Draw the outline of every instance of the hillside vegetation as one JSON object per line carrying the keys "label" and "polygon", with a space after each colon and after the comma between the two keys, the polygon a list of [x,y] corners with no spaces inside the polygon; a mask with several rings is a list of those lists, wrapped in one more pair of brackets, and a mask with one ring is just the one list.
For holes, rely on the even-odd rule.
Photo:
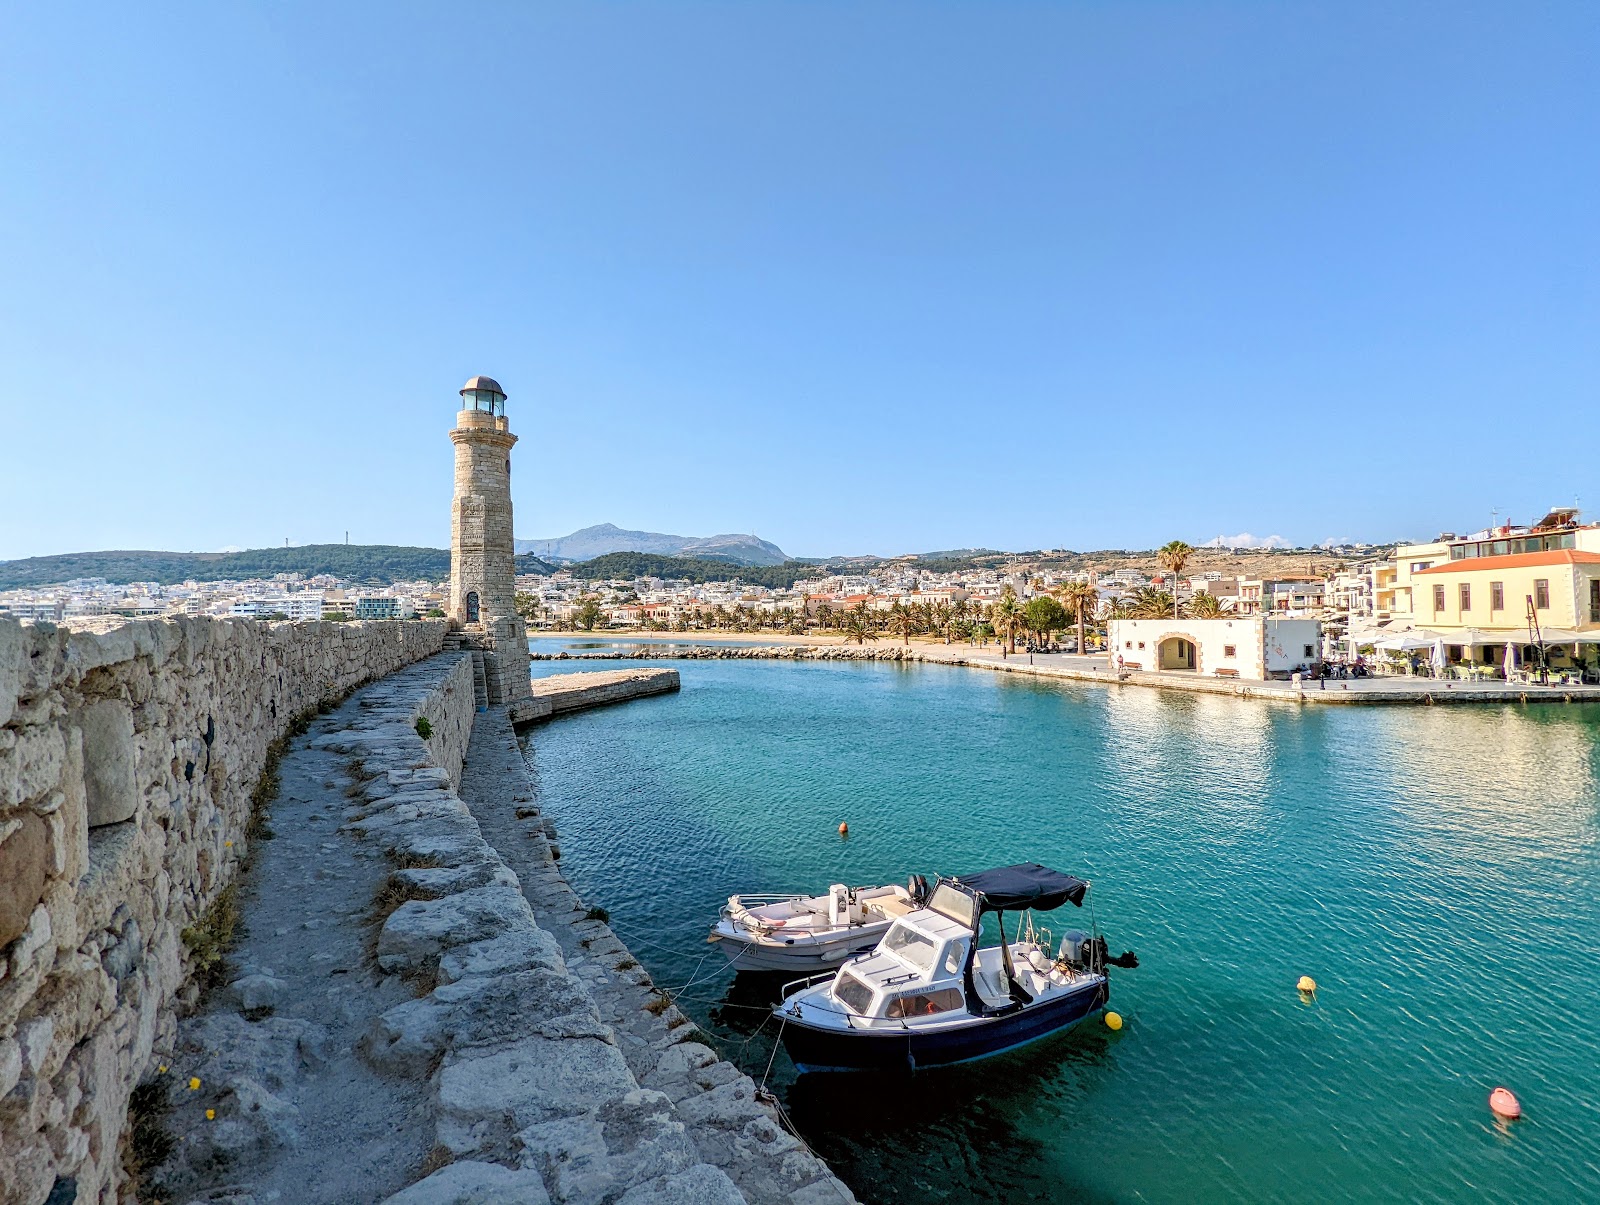
{"label": "hillside vegetation", "polygon": [[615,552],[567,567],[574,576],[584,580],[603,580],[615,578],[654,577],[703,583],[738,579],[742,582],[777,589],[789,588],[796,581],[827,576],[831,571],[826,566],[792,561],[774,566],[745,566],[718,559],[676,557],[649,553]]}
{"label": "hillside vegetation", "polygon": [[112,583],[155,582],[167,585],[189,580],[252,579],[297,572],[305,576],[327,574],[362,584],[385,585],[397,580],[443,580],[449,575],[449,550],[399,546],[327,544],[221,553],[184,553],[153,551],[110,551],[75,553],[0,562],[0,590],[50,585],[78,578],[103,578]]}

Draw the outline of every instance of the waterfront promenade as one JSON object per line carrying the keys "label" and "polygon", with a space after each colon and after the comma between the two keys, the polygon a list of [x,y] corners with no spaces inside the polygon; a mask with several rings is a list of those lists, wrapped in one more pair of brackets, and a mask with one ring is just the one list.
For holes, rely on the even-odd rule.
{"label": "waterfront promenade", "polygon": [[1117,671],[1103,655],[1002,653],[999,647],[914,640],[910,645],[888,641],[858,645],[831,638],[766,635],[685,634],[671,635],[608,632],[575,634],[575,639],[619,641],[638,645],[632,649],[563,653],[544,652],[536,640],[533,660],[565,659],[593,661],[703,659],[750,659],[887,660],[962,665],[1030,676],[1263,699],[1296,704],[1365,705],[1478,703],[1483,704],[1600,702],[1600,686],[1509,684],[1502,681],[1472,681],[1399,676],[1327,681],[1311,679],[1297,684],[1291,681],[1217,678],[1181,671]]}

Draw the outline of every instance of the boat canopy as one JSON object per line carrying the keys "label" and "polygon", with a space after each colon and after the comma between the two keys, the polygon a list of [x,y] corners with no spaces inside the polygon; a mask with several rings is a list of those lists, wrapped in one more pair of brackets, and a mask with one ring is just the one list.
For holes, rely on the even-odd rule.
{"label": "boat canopy", "polygon": [[951,880],[977,897],[980,913],[1032,909],[1041,911],[1055,909],[1068,902],[1080,907],[1090,884],[1083,880],[1036,863],[1023,863],[957,877]]}

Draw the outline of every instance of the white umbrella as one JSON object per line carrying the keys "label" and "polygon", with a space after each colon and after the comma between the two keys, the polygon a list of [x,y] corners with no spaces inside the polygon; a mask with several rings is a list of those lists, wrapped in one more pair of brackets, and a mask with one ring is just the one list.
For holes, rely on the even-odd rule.
{"label": "white umbrella", "polygon": [[1444,671],[1446,664],[1446,656],[1444,639],[1440,638],[1433,642],[1430,659],[1432,667],[1436,673]]}
{"label": "white umbrella", "polygon": [[1511,680],[1517,669],[1518,660],[1516,644],[1508,642],[1505,649],[1504,670],[1507,681]]}

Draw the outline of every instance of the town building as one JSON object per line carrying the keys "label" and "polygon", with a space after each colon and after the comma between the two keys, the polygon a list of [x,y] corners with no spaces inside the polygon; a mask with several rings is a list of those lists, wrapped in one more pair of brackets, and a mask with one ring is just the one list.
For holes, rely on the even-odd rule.
{"label": "town building", "polygon": [[1118,619],[1109,622],[1108,652],[1115,664],[1124,669],[1261,680],[1290,678],[1294,672],[1312,672],[1322,660],[1322,626],[1319,620],[1256,615],[1214,619]]}

